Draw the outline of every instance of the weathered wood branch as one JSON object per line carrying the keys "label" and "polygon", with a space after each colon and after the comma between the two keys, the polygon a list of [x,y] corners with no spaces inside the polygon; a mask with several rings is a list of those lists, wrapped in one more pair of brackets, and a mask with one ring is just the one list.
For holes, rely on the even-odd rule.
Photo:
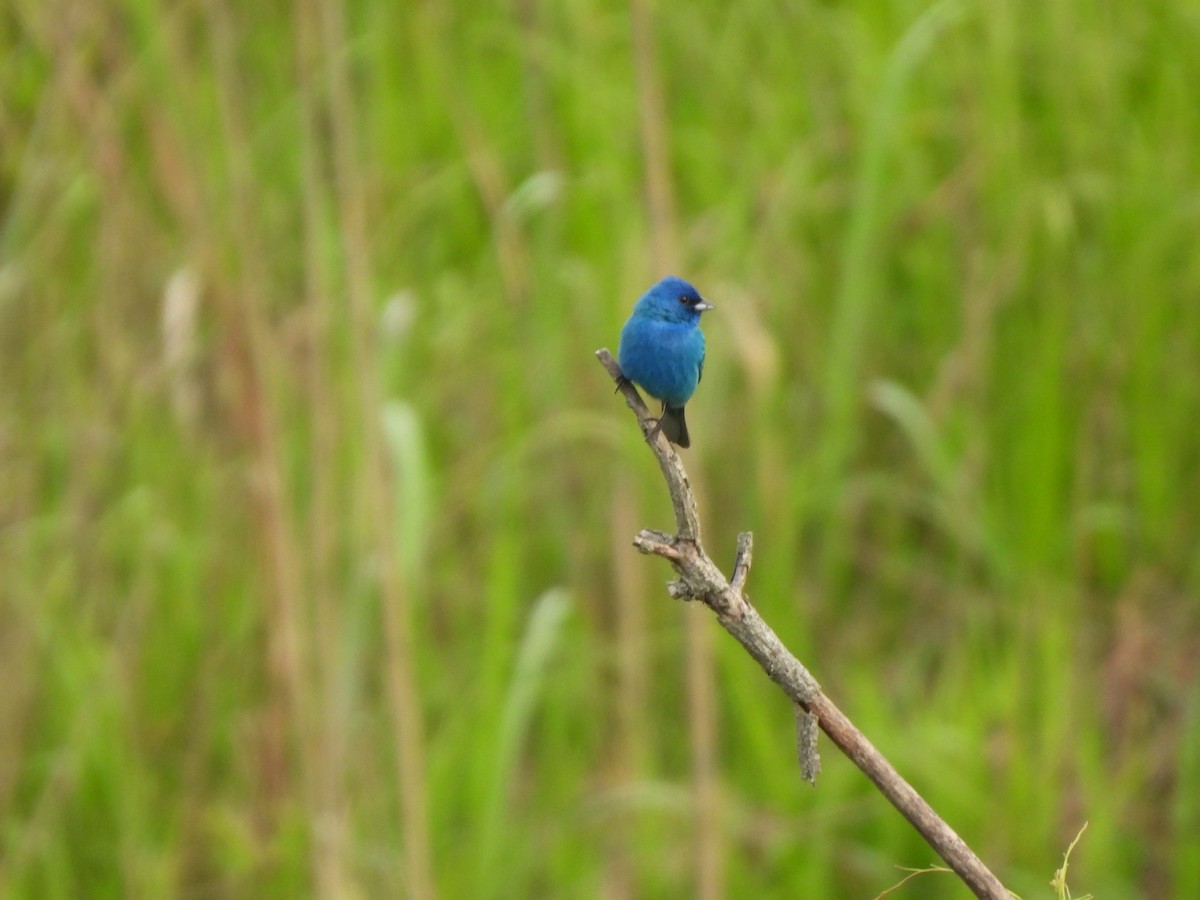
{"label": "weathered wood branch", "polygon": [[665,478],[674,510],[678,532],[675,536],[644,529],[634,539],[634,546],[643,553],[661,556],[670,562],[679,578],[668,586],[672,596],[700,600],[712,609],[722,627],[737,640],[798,708],[798,742],[803,776],[812,781],[819,769],[812,720],[865,774],[977,896],[991,900],[1009,900],[1010,894],[979,858],[824,693],[809,671],[786,647],[748,601],[745,590],[752,559],[751,533],[740,534],[732,579],[727,579],[704,551],[696,505],[682,461],[659,428],[635,387],[623,378],[617,362],[606,348],[595,353],[619,388],[636,418]]}

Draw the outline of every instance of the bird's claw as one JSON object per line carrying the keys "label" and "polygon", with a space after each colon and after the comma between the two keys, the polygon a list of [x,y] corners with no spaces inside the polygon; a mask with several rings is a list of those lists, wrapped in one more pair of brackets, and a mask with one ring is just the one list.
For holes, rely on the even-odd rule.
{"label": "bird's claw", "polygon": [[661,416],[657,418],[651,418],[646,421],[653,422],[653,425],[647,433],[647,440],[653,440],[662,430],[662,418]]}

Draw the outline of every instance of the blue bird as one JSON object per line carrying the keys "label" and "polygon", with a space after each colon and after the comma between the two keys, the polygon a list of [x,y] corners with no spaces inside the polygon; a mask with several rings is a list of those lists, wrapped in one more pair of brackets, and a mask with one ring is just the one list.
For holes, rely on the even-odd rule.
{"label": "blue bird", "polygon": [[690,444],[683,408],[694,392],[702,376],[705,357],[705,340],[700,328],[701,312],[715,308],[703,299],[694,287],[682,279],[671,276],[660,280],[640,298],[622,330],[618,350],[618,363],[625,378],[638,384],[649,394],[664,404],[658,426],[671,443],[687,448]]}

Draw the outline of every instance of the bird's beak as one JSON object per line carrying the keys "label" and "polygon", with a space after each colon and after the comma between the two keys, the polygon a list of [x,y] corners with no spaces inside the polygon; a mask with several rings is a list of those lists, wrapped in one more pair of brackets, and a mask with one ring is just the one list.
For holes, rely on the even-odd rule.
{"label": "bird's beak", "polygon": [[700,302],[696,304],[694,308],[696,312],[701,312],[715,309],[715,306],[702,299]]}

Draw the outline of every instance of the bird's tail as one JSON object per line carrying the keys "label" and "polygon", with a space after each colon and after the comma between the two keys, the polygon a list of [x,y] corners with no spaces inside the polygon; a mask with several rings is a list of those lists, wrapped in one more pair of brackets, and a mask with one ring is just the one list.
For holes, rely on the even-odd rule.
{"label": "bird's tail", "polygon": [[684,407],[672,407],[664,405],[663,412],[660,418],[660,426],[663,433],[670,442],[684,448],[690,447],[690,440],[684,414]]}

